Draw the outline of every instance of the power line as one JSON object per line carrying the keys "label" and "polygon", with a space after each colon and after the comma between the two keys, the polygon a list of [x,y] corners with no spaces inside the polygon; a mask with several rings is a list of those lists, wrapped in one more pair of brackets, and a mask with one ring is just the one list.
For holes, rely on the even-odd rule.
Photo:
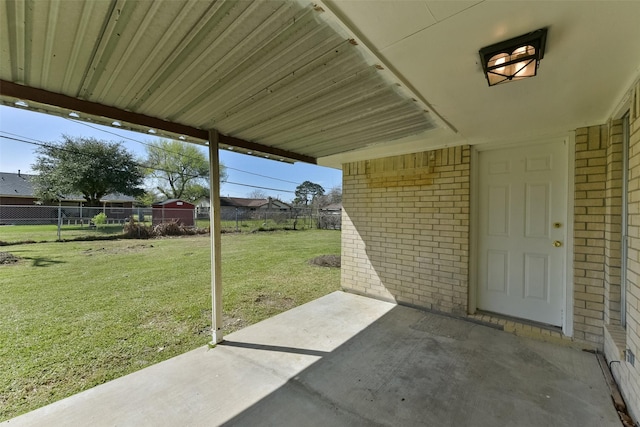
{"label": "power line", "polygon": [[[32,141],[33,141],[44,144],[42,142],[32,138],[20,135],[5,131],[0,131],[0,132],[4,133],[20,138],[29,139]],[[18,141],[20,142],[24,142],[29,143],[29,141]],[[10,139],[9,137],[8,139]]]}
{"label": "power line", "polygon": [[257,186],[246,184],[237,183],[228,181],[224,181],[225,184],[228,184],[242,186],[260,189],[275,191],[281,192],[294,193],[295,195],[295,191],[279,189],[271,188],[267,187]]}
{"label": "power line", "polygon": [[[86,154],[76,150],[72,150],[67,148],[58,146],[29,138],[36,142],[29,141],[22,139],[0,135],[0,137],[7,139],[38,146],[41,147],[59,150],[83,156],[87,156]],[[133,164],[139,167],[146,169],[150,169],[164,172],[174,174],[180,174],[183,172],[169,170],[151,166],[134,161]],[[200,175],[193,175],[189,174],[185,177],[192,178],[201,178],[205,179],[207,178]],[[0,132],[15,135],[4,131],[0,131]]]}
{"label": "power line", "polygon": [[[135,142],[148,147],[153,147],[160,150],[172,154],[176,154],[171,151],[164,148],[151,143],[144,142],[133,138],[124,136],[119,134],[87,123],[82,121],[76,120],[71,119],[65,116],[64,119],[72,122],[78,124],[86,126],[95,130],[110,134],[130,141]],[[195,160],[197,160],[196,158],[189,156],[183,156],[183,157]]]}
{"label": "power line", "polygon": [[[58,149],[63,151],[72,152],[72,150],[54,145],[56,144],[47,143],[28,137],[4,131],[1,132],[15,137],[10,137],[2,135],[0,137],[7,139],[38,146],[41,147]],[[158,148],[163,151],[171,152],[160,147],[131,138],[120,135],[116,133],[95,127],[86,123],[65,118],[69,121],[87,126],[95,130],[101,131],[147,146],[153,146]],[[222,181],[227,184],[259,189],[289,193],[295,194],[295,191],[245,184],[228,181]],[[299,185],[297,182],[286,180],[246,171],[231,167],[226,167],[227,169],[260,177],[274,180],[292,184]],[[138,167],[174,174],[179,172],[151,166],[137,162],[134,162]],[[199,175],[185,175],[189,178],[209,178]],[[84,154],[76,151],[75,154]],[[30,139],[30,141],[25,140]]]}
{"label": "power line", "polygon": [[[162,151],[173,154],[170,150],[165,149],[152,143],[145,142],[132,138],[120,135],[120,134],[95,126],[79,120],[74,120],[67,117],[63,118],[74,123],[80,124],[96,130],[100,131],[125,139],[141,144],[148,147],[153,147]],[[278,181],[299,185],[301,183],[263,175],[226,166],[225,166],[227,170],[232,170],[256,176],[273,180]],[[196,159],[190,156],[183,156],[187,158]]]}
{"label": "power line", "polygon": [[63,117],[64,119],[72,122],[78,124],[86,126],[95,130],[96,130],[116,136],[120,138],[126,139],[144,145],[148,146],[151,145],[151,144],[140,141],[133,138],[127,137],[111,131],[94,126],[83,121],[75,120],[71,119],[67,117]]}
{"label": "power line", "polygon": [[[15,136],[14,137],[0,135],[0,137],[11,140],[41,147],[57,149],[63,151],[70,152],[75,154],[84,155],[84,153],[77,151],[36,140],[36,139],[25,137],[1,130],[0,133],[4,133]],[[295,193],[295,191],[265,187],[226,181],[222,183],[266,190],[290,193]],[[178,172],[149,166],[138,162],[134,162],[135,165],[144,168],[170,173],[180,173]],[[200,175],[186,175],[191,178],[207,178]],[[282,181],[296,184],[295,182],[283,180]],[[28,141],[22,138],[32,139],[32,141]],[[263,175],[249,173],[253,175],[261,176]],[[234,167],[230,169],[237,170]]]}
{"label": "power line", "polygon": [[297,182],[281,179],[267,176],[251,172],[245,171],[238,169],[226,166],[225,167],[226,169],[233,170],[240,172],[261,177],[279,181],[298,185],[301,183]]}

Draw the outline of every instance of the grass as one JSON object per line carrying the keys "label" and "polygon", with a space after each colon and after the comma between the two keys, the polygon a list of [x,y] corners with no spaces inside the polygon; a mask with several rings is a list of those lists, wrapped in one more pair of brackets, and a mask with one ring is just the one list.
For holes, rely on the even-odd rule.
{"label": "grass", "polygon": [[[297,222],[292,219],[289,219],[281,221],[276,221],[272,219],[246,219],[237,221],[229,220],[222,220],[221,225],[222,229],[228,232],[233,232],[237,231],[242,232],[249,232],[257,230],[293,230],[295,225],[296,230],[303,230],[317,227],[316,226],[316,221],[310,219],[306,216],[298,218]],[[208,227],[208,220],[198,220],[198,224],[203,223]]]}
{"label": "grass", "polygon": [[[54,242],[58,240],[58,226],[53,224],[46,225],[0,225],[0,245],[24,242]],[[70,225],[62,225],[60,236],[62,240],[72,240],[82,238],[92,239],[111,236],[115,237],[123,233],[123,224],[109,224],[101,225],[95,228],[90,228],[86,225],[82,226],[72,224]],[[279,222],[268,220],[252,220],[232,221],[222,221],[221,225],[223,232],[253,232],[259,230],[280,230],[293,229],[294,221],[290,220]],[[297,230],[305,230],[316,226],[309,219],[301,217],[296,225]],[[209,219],[197,219],[195,225],[199,228],[208,228],[210,224]],[[148,226],[152,222],[146,222]]]}
{"label": "grass", "polygon": [[[10,243],[30,241],[41,242],[53,242],[58,239],[57,230],[57,225],[2,225],[0,228],[0,242]],[[86,225],[82,227],[79,225],[63,225],[61,228],[61,238],[64,240],[70,240],[81,237],[95,237],[114,236],[122,233],[123,226],[119,224],[109,224],[100,226],[92,230]]]}
{"label": "grass", "polygon": [[[210,341],[210,245],[208,235],[174,239],[59,242],[8,246],[0,249],[21,258],[19,262],[0,266],[0,415],[1,421],[206,344]],[[222,249],[223,295],[225,331],[230,332],[339,289],[339,270],[312,266],[308,261],[316,256],[340,253],[340,233],[336,231],[308,231],[223,235]]]}

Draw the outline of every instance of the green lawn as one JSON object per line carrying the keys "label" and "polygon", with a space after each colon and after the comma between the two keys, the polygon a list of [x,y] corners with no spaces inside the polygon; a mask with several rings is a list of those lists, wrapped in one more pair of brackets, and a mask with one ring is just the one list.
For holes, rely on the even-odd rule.
{"label": "green lawn", "polygon": [[[26,242],[54,242],[58,240],[58,225],[0,225],[0,244]],[[62,225],[59,237],[63,240],[72,240],[81,238],[90,239],[99,238],[107,236],[116,236],[123,233],[123,224],[109,224],[101,225],[95,228],[90,228],[86,225],[82,226],[73,224],[69,225]],[[277,222],[270,219],[264,220],[222,221],[221,225],[223,232],[253,232],[259,230],[280,230],[293,229],[294,221]],[[315,223],[307,218],[300,218],[295,227],[299,230],[304,230],[315,227]],[[208,219],[198,219],[195,224],[199,228],[208,228],[210,224]],[[152,225],[149,221],[145,225]]]}
{"label": "green lawn", "polygon": [[[0,251],[8,252],[20,258],[19,263],[0,266],[0,421],[7,419],[91,387],[206,344],[210,341],[210,245],[208,235],[180,238],[27,244],[0,247]],[[222,235],[223,293],[225,332],[235,330],[339,289],[339,270],[312,266],[307,262],[315,256],[340,253],[340,231],[308,231]]]}
{"label": "green lawn", "polygon": [[[0,228],[0,242],[10,243],[30,241],[41,242],[55,242],[58,238],[58,229],[57,225],[2,225]],[[79,225],[62,225],[60,238],[66,240],[70,240],[81,237],[98,238],[106,236],[114,236],[122,233],[124,227],[119,224],[111,224],[107,225],[103,225],[92,230],[86,225],[82,227]]]}

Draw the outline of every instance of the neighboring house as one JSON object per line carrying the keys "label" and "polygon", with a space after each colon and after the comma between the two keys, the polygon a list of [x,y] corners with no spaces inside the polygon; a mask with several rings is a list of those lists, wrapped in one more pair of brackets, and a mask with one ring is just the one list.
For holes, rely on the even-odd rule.
{"label": "neighboring house", "polygon": [[340,230],[342,227],[341,214],[342,216],[342,203],[335,203],[319,208],[318,217],[318,228],[323,229],[333,229]]}
{"label": "neighboring house", "polygon": [[[185,16],[197,25],[178,25],[173,17],[182,5],[166,2],[155,11],[151,2],[114,10],[110,2],[92,2],[92,14],[84,14],[84,2],[61,2],[59,14],[26,2],[15,2],[16,14],[0,14],[0,26],[6,30],[6,65],[0,68],[2,101],[65,116],[79,109],[93,121],[108,125],[117,118],[144,134],[152,128],[174,137],[209,146],[210,159],[218,160],[219,148],[279,160],[307,161],[343,170],[342,255],[341,286],[348,291],[489,324],[515,333],[604,352],[634,419],[640,417],[640,276],[640,1],[396,2],[323,1],[318,3],[300,0],[275,9],[272,2],[251,2],[251,18],[210,7],[211,2],[197,1]],[[498,71],[536,71],[536,77],[489,87],[479,49],[505,42],[547,29],[546,50],[521,43],[492,57]],[[241,57],[207,54],[213,42],[220,52],[232,52],[237,45],[233,29],[241,26],[245,34]],[[514,67],[521,53],[533,50],[545,54],[539,66]],[[120,31],[94,31],[93,37],[78,37],[78,28],[115,28]],[[213,308],[213,325],[222,325],[221,298]],[[26,39],[32,52],[53,52],[57,55],[22,55]],[[212,275],[214,292],[221,292],[221,276]],[[221,327],[213,327],[214,341],[222,341]],[[201,70],[225,69],[225,78]],[[268,24],[273,20],[289,23],[279,28]],[[220,268],[220,255],[214,252],[214,264]],[[203,26],[222,29],[202,33]]]}
{"label": "neighboring house", "polygon": [[33,187],[30,180],[33,175],[22,174],[19,170],[18,173],[12,173],[0,172],[0,205],[31,205],[38,202],[34,195]]}
{"label": "neighboring house", "polygon": [[77,195],[63,195],[59,202],[53,202],[48,204],[44,203],[35,196],[31,179],[34,175],[24,174],[19,171],[15,173],[0,172],[0,222],[5,224],[12,223],[47,223],[56,222],[58,217],[57,206],[63,206],[62,216],[66,219],[75,218],[79,220],[92,217],[99,212],[104,212],[111,220],[121,220],[130,216],[135,198],[119,194],[108,194],[101,199],[102,207],[86,207],[84,198]]}
{"label": "neighboring house", "polygon": [[319,208],[319,212],[326,215],[341,215],[342,211],[342,203],[336,203],[328,205]]}
{"label": "neighboring house", "polygon": [[250,198],[220,197],[221,206],[226,207],[232,207],[245,208],[253,211],[260,210],[269,210],[288,211],[292,208],[290,205],[277,199],[269,198],[260,199]]}
{"label": "neighboring house", "polygon": [[210,214],[211,203],[209,199],[207,198],[202,198],[198,200],[197,200],[195,204],[196,214],[197,218],[202,219],[208,219]]}
{"label": "neighboring house", "polygon": [[[275,214],[279,215],[288,214],[291,210],[291,205],[277,199],[269,198],[260,199],[250,198],[220,197],[221,211],[221,220],[242,220],[264,218],[265,211],[271,219]],[[197,218],[209,218],[211,204],[209,199],[203,198],[196,203]]]}
{"label": "neighboring house", "polygon": [[[0,205],[41,205],[43,202],[36,197],[31,179],[36,175],[24,174],[19,171],[15,173],[0,172]],[[131,208],[136,198],[116,193],[105,195],[101,200],[102,206],[106,208]],[[60,201],[63,206],[77,206],[86,203],[85,199],[79,195],[63,195]]]}
{"label": "neighboring house", "polygon": [[276,214],[288,214],[291,210],[291,205],[276,199],[271,198],[261,199],[248,198],[220,197],[221,213],[221,219],[225,220],[248,219],[257,219],[262,217],[265,213],[271,217]]}

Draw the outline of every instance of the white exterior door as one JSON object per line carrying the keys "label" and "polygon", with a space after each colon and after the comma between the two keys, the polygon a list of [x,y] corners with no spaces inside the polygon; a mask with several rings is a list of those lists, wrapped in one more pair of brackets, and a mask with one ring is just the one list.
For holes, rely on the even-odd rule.
{"label": "white exterior door", "polygon": [[565,144],[556,142],[538,145],[478,152],[479,197],[478,228],[478,282],[477,305],[479,309],[558,326],[562,325],[565,289],[565,256],[567,189],[567,150]]}

